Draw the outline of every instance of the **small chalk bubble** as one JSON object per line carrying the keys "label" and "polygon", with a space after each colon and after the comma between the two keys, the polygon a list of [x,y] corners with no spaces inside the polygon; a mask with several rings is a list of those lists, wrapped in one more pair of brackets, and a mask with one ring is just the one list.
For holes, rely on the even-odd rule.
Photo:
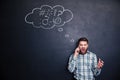
{"label": "small chalk bubble", "polygon": [[65,34],[65,37],[68,38],[69,36],[69,34]]}
{"label": "small chalk bubble", "polygon": [[61,32],[63,31],[63,28],[58,28],[58,31]]}
{"label": "small chalk bubble", "polygon": [[74,42],[74,39],[71,39],[70,42]]}

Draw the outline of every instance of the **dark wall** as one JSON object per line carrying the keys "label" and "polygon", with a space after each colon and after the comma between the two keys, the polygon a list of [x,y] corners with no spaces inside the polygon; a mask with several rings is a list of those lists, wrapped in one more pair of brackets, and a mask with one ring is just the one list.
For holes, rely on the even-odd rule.
{"label": "dark wall", "polygon": [[[120,52],[119,46],[120,36],[120,4],[119,0],[11,0],[13,1],[7,0],[3,0],[0,4],[1,9],[0,12],[0,17],[1,37],[2,35],[1,42],[2,46],[1,59],[1,63],[0,63],[2,67],[1,70],[3,80],[72,80],[73,76],[72,74],[68,72],[67,67],[68,58],[74,49],[75,48],[75,44],[78,39],[79,38],[83,36],[87,37],[89,40],[89,50],[97,54],[97,56],[104,60],[105,65],[104,66],[101,73],[102,74],[97,77],[97,80],[116,80],[119,76],[119,70],[120,64],[119,60]],[[65,9],[69,9],[73,13],[73,17],[72,20],[60,27],[55,26],[54,28],[50,29],[46,29],[33,27],[33,25],[25,22],[25,16],[29,13],[35,8],[37,7],[41,7],[43,5],[47,5],[51,6],[60,5],[64,7]],[[67,15],[62,18],[64,19],[67,18]],[[60,28],[63,31],[59,31]]]}

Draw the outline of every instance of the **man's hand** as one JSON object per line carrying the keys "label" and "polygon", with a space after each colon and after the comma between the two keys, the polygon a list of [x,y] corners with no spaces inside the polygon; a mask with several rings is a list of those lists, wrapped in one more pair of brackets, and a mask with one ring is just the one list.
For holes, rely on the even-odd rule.
{"label": "man's hand", "polygon": [[99,60],[97,66],[98,69],[102,68],[104,64],[104,63],[99,57]]}
{"label": "man's hand", "polygon": [[77,57],[80,51],[79,47],[78,46],[75,50],[74,55],[74,57]]}

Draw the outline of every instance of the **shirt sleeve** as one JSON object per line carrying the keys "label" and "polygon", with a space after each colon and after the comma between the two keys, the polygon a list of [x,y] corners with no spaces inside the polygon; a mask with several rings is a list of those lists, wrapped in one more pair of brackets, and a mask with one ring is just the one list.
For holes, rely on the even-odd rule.
{"label": "shirt sleeve", "polygon": [[71,73],[75,71],[76,65],[77,57],[74,57],[72,54],[69,59],[68,68],[68,69]]}
{"label": "shirt sleeve", "polygon": [[93,64],[93,72],[94,76],[98,76],[101,72],[101,69],[98,69],[97,66],[97,58],[95,54]]}

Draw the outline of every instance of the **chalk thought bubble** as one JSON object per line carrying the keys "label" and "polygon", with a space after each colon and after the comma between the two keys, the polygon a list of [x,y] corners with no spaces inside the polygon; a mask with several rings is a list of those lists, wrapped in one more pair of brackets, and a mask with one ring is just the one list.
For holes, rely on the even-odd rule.
{"label": "chalk thought bubble", "polygon": [[31,11],[33,12],[28,13],[25,17],[25,22],[29,24],[30,24],[34,25],[32,26],[36,28],[51,29],[54,28],[56,25],[56,27],[60,27],[64,25],[66,23],[71,21],[73,17],[73,13],[70,11],[72,10],[66,9],[62,6],[61,5],[57,5],[52,7],[48,5],[43,5],[39,8],[35,8]]}

